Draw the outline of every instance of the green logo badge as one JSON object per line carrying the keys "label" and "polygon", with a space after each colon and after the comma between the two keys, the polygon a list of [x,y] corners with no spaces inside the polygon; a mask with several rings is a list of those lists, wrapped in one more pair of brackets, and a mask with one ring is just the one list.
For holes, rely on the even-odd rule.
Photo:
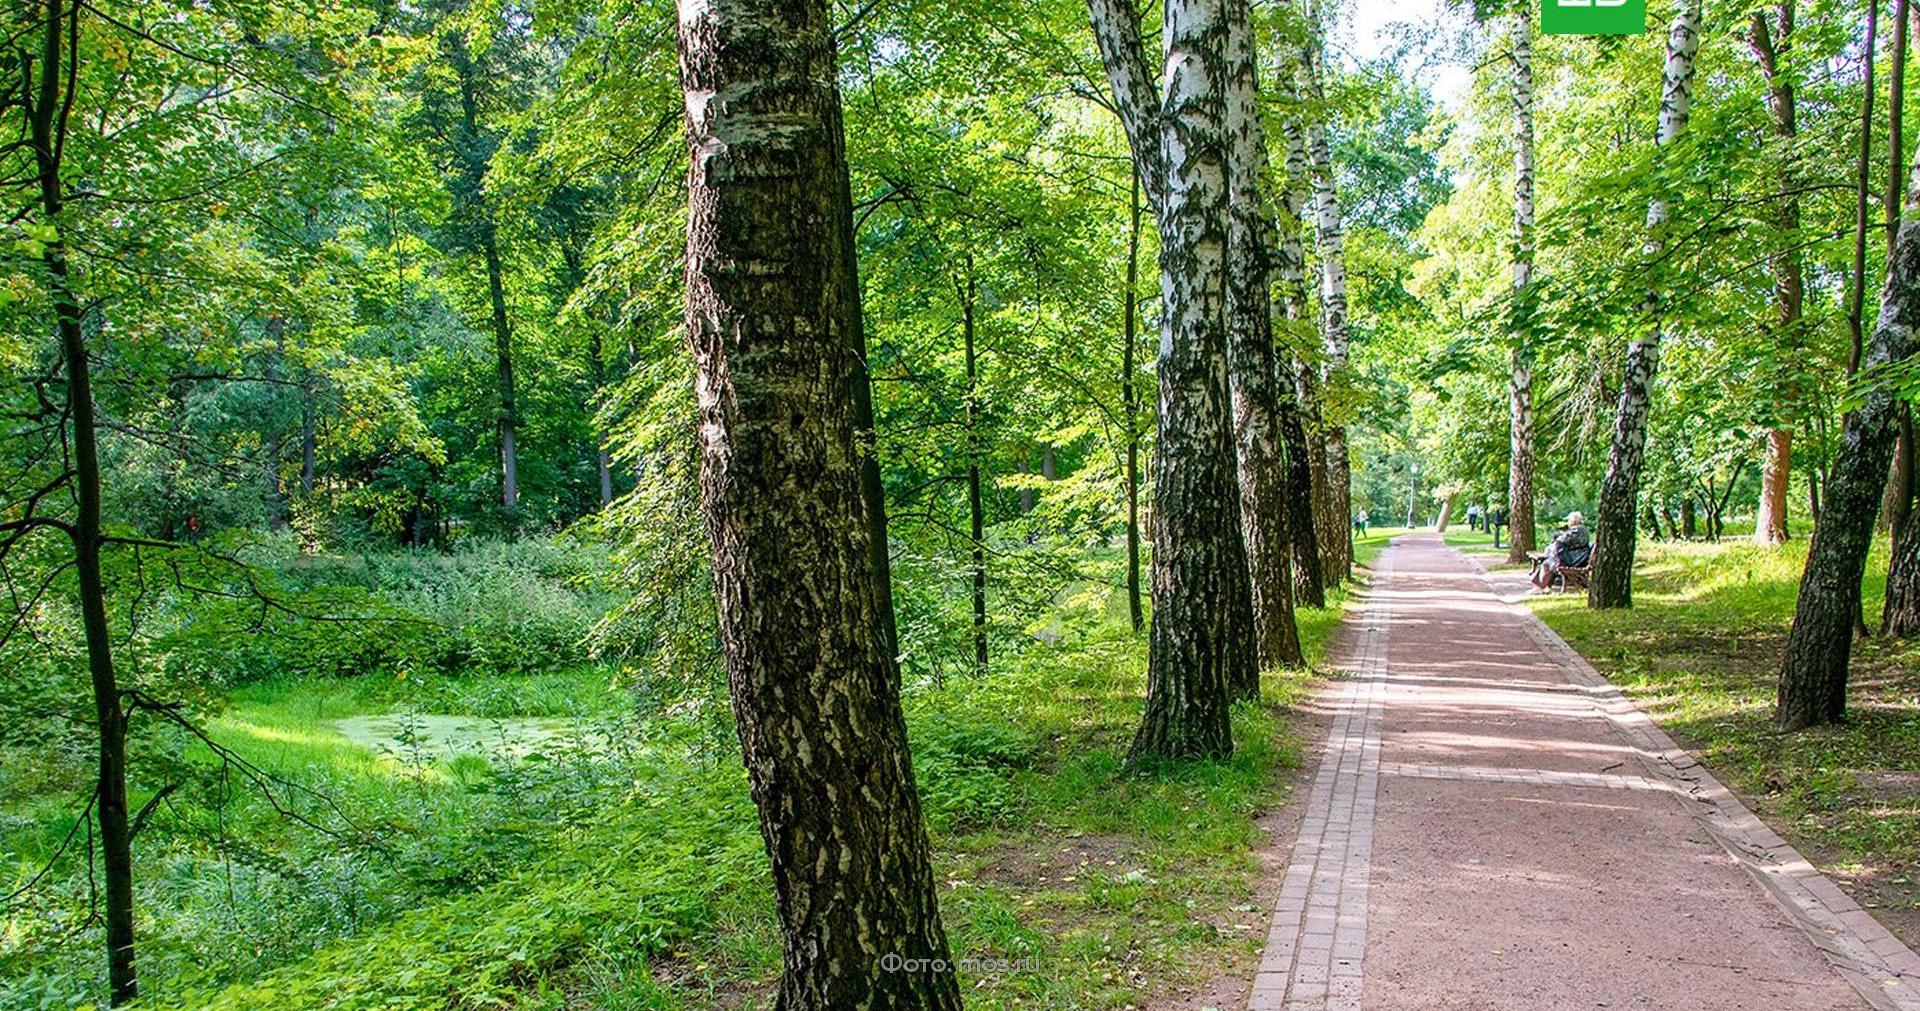
{"label": "green logo badge", "polygon": [[1542,0],[1541,29],[1545,35],[1632,35],[1644,33],[1646,21],[1646,0]]}

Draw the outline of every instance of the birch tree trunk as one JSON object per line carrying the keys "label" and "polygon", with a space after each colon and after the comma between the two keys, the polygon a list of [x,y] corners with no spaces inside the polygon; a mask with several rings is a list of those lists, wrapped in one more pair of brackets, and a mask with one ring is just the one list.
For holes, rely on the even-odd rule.
{"label": "birch tree trunk", "polygon": [[1159,102],[1141,41],[1139,14],[1131,0],[1088,0],[1090,20],[1142,182],[1156,213],[1161,239],[1162,336],[1158,370],[1160,406],[1154,479],[1153,557],[1148,699],[1131,751],[1134,760],[1180,757],[1218,757],[1230,754],[1229,693],[1259,676],[1252,604],[1241,525],[1227,353],[1226,261],[1228,248],[1226,94],[1227,9],[1225,0],[1169,0],[1163,30],[1166,77]]}
{"label": "birch tree trunk", "polygon": [[[1316,2],[1302,0],[1308,28],[1300,62],[1301,80],[1308,106],[1304,134],[1312,171],[1312,194],[1320,270],[1320,314],[1326,361],[1322,387],[1323,395],[1337,395],[1343,382],[1350,346],[1344,237],[1325,122],[1326,106],[1322,77],[1323,34]],[[1324,578],[1331,583],[1347,579],[1352,566],[1350,463],[1344,426],[1325,422],[1326,404],[1322,399],[1327,516],[1320,528]]]}
{"label": "birch tree trunk", "polygon": [[[1747,40],[1766,81],[1768,109],[1775,136],[1782,141],[1778,226],[1789,246],[1796,244],[1801,222],[1793,149],[1798,133],[1795,87],[1780,66],[1779,50],[1790,42],[1794,26],[1794,3],[1784,0],[1776,6],[1776,24],[1770,28],[1766,12],[1754,11]],[[1783,423],[1768,431],[1753,543],[1765,546],[1782,544],[1788,539],[1788,499],[1790,484],[1793,431]],[[1782,358],[1792,361],[1801,342],[1805,289],[1802,260],[1797,251],[1787,247],[1770,257],[1779,335],[1784,346]],[[1788,390],[1785,407],[1791,411],[1797,398]]]}
{"label": "birch tree trunk", "polygon": [[829,4],[824,0],[680,0],[678,26],[690,152],[686,330],[695,361],[703,456],[702,499],[710,536],[720,629],[741,746],[771,865],[785,955],[777,1006],[788,1011],[957,1009],[961,1003],[952,973],[887,971],[883,957],[948,959],[919,800],[909,761],[883,571],[873,556],[885,523],[869,493],[859,292],[852,253],[853,227]]}
{"label": "birch tree trunk", "polygon": [[1531,289],[1534,261],[1534,121],[1530,7],[1522,6],[1511,16],[1509,57],[1513,90],[1515,162],[1513,231],[1510,397],[1510,460],[1508,497],[1511,532],[1508,562],[1524,563],[1536,546],[1534,489],[1535,469],[1533,392],[1534,351],[1531,340]]}
{"label": "birch tree trunk", "polygon": [[[1844,716],[1854,626],[1860,611],[1861,585],[1879,503],[1897,434],[1898,400],[1880,384],[1871,385],[1859,407],[1847,415],[1828,477],[1822,518],[1813,534],[1781,674],[1774,722],[1784,731],[1837,722]],[[1904,215],[1889,264],[1878,320],[1861,359],[1863,371],[1908,360],[1916,350],[1915,328],[1920,326],[1920,187],[1920,162],[1918,158],[1909,172]]]}
{"label": "birch tree trunk", "polygon": [[[1294,618],[1286,467],[1280,415],[1280,383],[1276,367],[1268,251],[1275,226],[1268,215],[1266,141],[1260,110],[1256,48],[1250,0],[1227,0],[1229,27],[1227,33],[1228,82],[1226,112],[1229,147],[1229,248],[1227,261],[1228,347],[1234,425],[1237,439],[1240,515],[1248,562],[1259,660],[1261,668],[1298,667],[1305,663]],[[1235,690],[1235,698],[1258,698],[1258,677]]]}
{"label": "birch tree trunk", "polygon": [[[1326,607],[1320,531],[1326,514],[1324,450],[1318,436],[1320,413],[1317,384],[1312,366],[1295,357],[1294,347],[1310,347],[1318,338],[1308,299],[1303,223],[1309,192],[1309,169],[1304,140],[1296,123],[1289,118],[1283,128],[1286,147],[1285,173],[1279,208],[1278,239],[1273,248],[1288,337],[1275,359],[1281,382],[1282,433],[1287,452],[1290,538],[1293,556],[1294,595],[1297,604],[1315,608]],[[1290,106],[1298,107],[1297,78],[1290,59],[1279,76],[1279,88]]]}
{"label": "birch tree trunk", "polygon": [[[1656,290],[1649,293],[1643,309],[1653,322],[1648,332],[1629,346],[1606,474],[1597,511],[1596,542],[1589,588],[1588,606],[1598,609],[1631,607],[1632,566],[1637,545],[1637,499],[1651,405],[1651,387],[1658,368],[1662,323],[1657,320],[1662,294]],[[1677,141],[1686,128],[1691,109],[1697,51],[1701,40],[1701,0],[1684,0],[1669,29],[1657,142],[1663,148]],[[1670,213],[1665,197],[1656,195],[1650,202],[1647,221],[1649,260],[1659,256]]]}

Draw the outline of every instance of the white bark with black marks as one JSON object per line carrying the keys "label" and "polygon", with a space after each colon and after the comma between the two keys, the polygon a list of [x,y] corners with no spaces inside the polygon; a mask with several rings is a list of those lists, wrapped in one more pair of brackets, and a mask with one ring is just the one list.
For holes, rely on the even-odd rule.
{"label": "white bark with black marks", "polygon": [[1512,78],[1514,168],[1510,335],[1512,342],[1509,383],[1510,459],[1508,497],[1511,532],[1508,562],[1523,563],[1536,546],[1534,491],[1535,467],[1533,391],[1534,385],[1534,352],[1531,336],[1531,313],[1534,258],[1534,105],[1530,9],[1523,6],[1509,17],[1508,63]]}
{"label": "white bark with black marks", "polygon": [[[1304,659],[1294,617],[1286,460],[1283,444],[1279,374],[1276,368],[1268,249],[1275,229],[1268,212],[1266,139],[1261,117],[1256,45],[1250,0],[1229,0],[1227,127],[1229,138],[1229,251],[1228,264],[1229,359],[1238,460],[1241,519],[1249,567],[1257,644],[1262,668],[1303,666]],[[1236,697],[1258,697],[1258,678],[1236,691]]]}
{"label": "white bark with black marks", "polygon": [[1228,13],[1226,0],[1170,0],[1163,25],[1165,75],[1157,105],[1133,0],[1088,0],[1089,13],[1120,114],[1161,234],[1162,333],[1158,369],[1160,411],[1154,477],[1152,588],[1148,700],[1131,752],[1134,759],[1221,757],[1232,752],[1228,703],[1235,688],[1257,679],[1258,659],[1253,632],[1253,610],[1242,531],[1227,356],[1228,146],[1226,123]]}
{"label": "white bark with black marks", "polygon": [[[1602,609],[1631,607],[1632,568],[1637,544],[1637,500],[1651,406],[1651,387],[1658,370],[1663,325],[1658,319],[1663,293],[1656,290],[1649,293],[1642,310],[1653,321],[1645,334],[1630,345],[1618,405],[1607,470],[1598,504],[1588,606]],[[1684,0],[1669,29],[1656,144],[1664,149],[1678,140],[1686,128],[1691,110],[1697,53],[1701,42],[1701,0]],[[1648,260],[1659,258],[1669,217],[1668,200],[1658,193],[1650,200],[1646,226]]]}
{"label": "white bark with black marks", "polygon": [[719,623],[738,731],[772,873],[785,957],[777,1004],[786,1011],[958,1011],[960,1000],[952,973],[887,972],[884,957],[948,959],[925,830],[909,760],[884,568],[876,556],[885,521],[872,495],[859,292],[854,264],[852,217],[829,6],[826,0],[679,0],[679,36],[690,154],[686,329],[695,360],[703,460],[702,499],[712,546]]}

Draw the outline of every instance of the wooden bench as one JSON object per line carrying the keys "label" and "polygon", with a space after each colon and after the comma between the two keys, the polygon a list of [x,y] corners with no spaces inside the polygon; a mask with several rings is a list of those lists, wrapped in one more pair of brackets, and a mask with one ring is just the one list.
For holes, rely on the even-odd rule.
{"label": "wooden bench", "polygon": [[[1589,554],[1588,564],[1582,567],[1561,566],[1557,572],[1551,588],[1557,593],[1564,593],[1572,589],[1586,589],[1589,584],[1592,554]],[[1529,581],[1538,586],[1540,573],[1546,562],[1546,552],[1528,552],[1532,567]]]}

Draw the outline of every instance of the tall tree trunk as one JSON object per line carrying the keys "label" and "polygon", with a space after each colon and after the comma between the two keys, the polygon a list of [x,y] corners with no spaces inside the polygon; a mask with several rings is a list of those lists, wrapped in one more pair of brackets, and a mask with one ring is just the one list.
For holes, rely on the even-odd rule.
{"label": "tall tree trunk", "polygon": [[[1322,80],[1324,37],[1316,0],[1301,0],[1308,24],[1300,62],[1301,81],[1308,104],[1305,128],[1307,151],[1312,167],[1313,201],[1321,280],[1321,326],[1326,358],[1324,394],[1337,397],[1344,386],[1350,343],[1343,225],[1335,188],[1335,175],[1326,128],[1327,106]],[[1328,524],[1321,528],[1326,580],[1336,583],[1349,577],[1353,558],[1351,515],[1351,468],[1345,426],[1327,421],[1324,414]]]}
{"label": "tall tree trunk", "polygon": [[690,151],[686,329],[695,359],[703,454],[703,505],[712,542],[720,629],[742,749],[771,865],[785,953],[778,1005],[786,1011],[838,1011],[846,1008],[959,1009],[956,979],[948,972],[888,972],[883,957],[946,960],[950,952],[939,918],[928,843],[909,759],[883,571],[874,558],[885,517],[876,517],[865,473],[871,447],[862,445],[864,369],[851,207],[829,4],[824,0],[680,0],[678,25]]}
{"label": "tall tree trunk", "polygon": [[517,409],[512,350],[512,335],[504,291],[504,267],[498,240],[497,222],[485,191],[485,182],[499,141],[481,127],[478,91],[482,71],[473,61],[463,33],[449,30],[441,39],[442,51],[454,73],[460,99],[460,133],[455,139],[456,153],[467,194],[461,207],[467,226],[473,229],[471,240],[482,256],[485,269],[496,360],[497,434],[501,473],[501,499],[509,521],[518,510],[517,439]]}
{"label": "tall tree trunk", "polygon": [[[1227,264],[1228,351],[1233,415],[1237,443],[1240,514],[1251,583],[1256,639],[1261,668],[1296,667],[1305,664],[1294,617],[1286,465],[1281,432],[1279,380],[1276,364],[1268,252],[1276,227],[1268,216],[1266,140],[1261,115],[1255,38],[1250,0],[1227,0],[1227,97],[1229,238]],[[1258,670],[1251,681],[1233,687],[1236,698],[1258,698]]]}
{"label": "tall tree trunk", "polygon": [[1135,358],[1139,331],[1138,290],[1142,219],[1141,190],[1138,171],[1131,176],[1129,211],[1129,237],[1124,304],[1124,337],[1121,376],[1125,439],[1127,592],[1130,623],[1136,633],[1145,627],[1141,575],[1140,476],[1141,433],[1139,419],[1141,404],[1137,383]]}
{"label": "tall tree trunk", "polygon": [[966,261],[966,277],[955,286],[961,302],[965,377],[965,417],[970,549],[970,589],[975,675],[985,674],[989,663],[987,630],[986,563],[984,536],[985,522],[982,491],[979,385],[976,324],[977,285],[972,255]]}
{"label": "tall tree trunk", "polygon": [[[1775,722],[1786,731],[1838,721],[1844,716],[1854,625],[1860,613],[1862,580],[1885,476],[1897,434],[1897,401],[1882,385],[1870,385],[1860,406],[1848,414],[1828,479],[1823,517],[1813,534],[1782,669]],[[1878,321],[1860,364],[1868,369],[1907,361],[1915,351],[1915,329],[1920,326],[1920,207],[1920,162],[1918,158],[1909,173],[1904,215],[1889,264]]]}
{"label": "tall tree trunk", "polygon": [[1512,72],[1515,160],[1512,265],[1511,353],[1509,394],[1510,424],[1509,513],[1511,528],[1508,562],[1522,564],[1536,547],[1534,492],[1535,466],[1533,392],[1534,380],[1534,355],[1531,338],[1531,287],[1534,262],[1534,132],[1531,21],[1528,7],[1522,6],[1510,16],[1509,58]]}
{"label": "tall tree trunk", "polygon": [[1162,336],[1159,362],[1160,404],[1154,483],[1153,617],[1150,632],[1148,700],[1130,753],[1134,759],[1225,756],[1231,752],[1229,692],[1258,674],[1251,599],[1240,521],[1228,373],[1225,291],[1227,249],[1226,0],[1169,0],[1163,32],[1167,73],[1162,101],[1153,102],[1154,79],[1141,44],[1139,13],[1130,0],[1088,0],[1090,19],[1137,166],[1156,212],[1161,236]]}
{"label": "tall tree trunk", "polygon": [[71,478],[77,513],[69,532],[74,548],[80,610],[96,718],[97,780],[93,809],[99,826],[110,1003],[117,1006],[133,1001],[139,992],[135,967],[135,909],[126,777],[126,715],[119,692],[106,604],[102,560],[104,537],[101,478],[90,367],[79,300],[73,290],[67,253],[62,156],[66,123],[60,100],[79,70],[67,60],[71,43],[65,31],[78,32],[80,6],[65,7],[62,0],[46,0],[38,68],[26,64],[22,91],[34,155],[43,223],[59,229],[59,237],[45,245],[43,259],[48,274],[66,378],[66,405],[70,426]]}
{"label": "tall tree trunk", "polygon": [[505,301],[503,268],[497,242],[489,219],[483,244],[488,279],[492,327],[494,331],[499,405],[498,434],[502,472],[502,505],[511,517],[518,510],[519,492],[517,466],[517,408],[511,330]]}
{"label": "tall tree trunk", "polygon": [[[1296,604],[1319,609],[1326,606],[1320,532],[1326,515],[1324,446],[1319,439],[1318,387],[1311,365],[1295,361],[1296,351],[1310,347],[1318,339],[1307,292],[1303,217],[1308,202],[1310,169],[1301,132],[1290,118],[1283,129],[1286,145],[1285,173],[1279,208],[1279,237],[1274,250],[1288,337],[1275,356],[1280,385],[1282,435],[1287,453],[1290,538],[1293,556],[1293,588]],[[1298,81],[1290,62],[1279,76],[1279,89],[1296,106]]]}
{"label": "tall tree trunk", "polygon": [[[1892,545],[1883,611],[1884,634],[1906,639],[1920,633],[1920,536],[1912,524],[1916,492],[1916,434],[1911,403],[1898,404],[1899,432],[1889,484],[1887,513]],[[1890,259],[1900,220],[1900,170],[1905,159],[1903,131],[1904,88],[1909,28],[1909,0],[1897,0],[1890,91],[1890,148],[1892,168],[1886,195],[1886,217]]]}
{"label": "tall tree trunk", "polygon": [[[1797,363],[1796,349],[1801,345],[1804,287],[1802,259],[1796,249],[1801,220],[1794,147],[1798,133],[1795,86],[1780,66],[1779,53],[1791,43],[1795,21],[1793,0],[1784,0],[1776,5],[1775,24],[1770,27],[1766,12],[1755,11],[1747,38],[1768,86],[1768,107],[1775,135],[1781,139],[1779,223],[1785,247],[1770,256],[1779,334],[1787,352],[1782,356]],[[1788,508],[1792,452],[1791,412],[1798,406],[1791,387],[1784,406],[1789,413],[1768,434],[1754,538],[1756,545],[1778,545],[1788,540]]]}
{"label": "tall tree trunk", "polygon": [[[1654,290],[1643,304],[1651,329],[1629,347],[1606,474],[1599,502],[1588,601],[1590,607],[1603,609],[1631,607],[1632,571],[1637,542],[1637,494],[1643,466],[1653,381],[1657,372],[1663,323],[1659,321],[1662,293]],[[1701,0],[1683,0],[1669,30],[1657,143],[1662,148],[1672,145],[1685,130],[1691,109],[1696,56],[1701,40]],[[1650,202],[1647,220],[1649,259],[1656,257],[1662,248],[1669,215],[1666,197],[1657,194]]]}
{"label": "tall tree trunk", "polygon": [[303,397],[301,431],[301,465],[300,488],[302,497],[307,498],[314,494],[317,466],[317,443],[316,394],[311,387],[311,377],[308,384],[302,391]]}

